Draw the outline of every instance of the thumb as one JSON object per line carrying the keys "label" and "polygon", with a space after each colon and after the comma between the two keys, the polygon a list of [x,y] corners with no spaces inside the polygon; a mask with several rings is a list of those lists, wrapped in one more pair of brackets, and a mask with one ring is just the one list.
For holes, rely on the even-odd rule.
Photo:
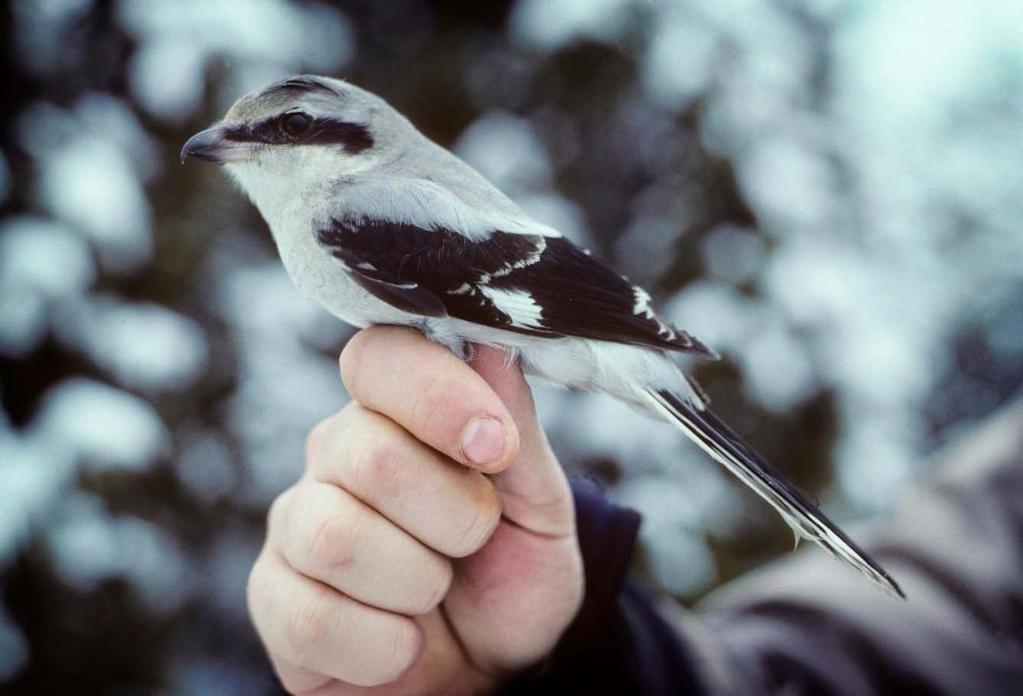
{"label": "thumb", "polygon": [[560,536],[574,534],[574,513],[570,491],[565,475],[551,449],[538,419],[531,392],[517,363],[502,350],[486,346],[476,345],[469,363],[503,401],[511,414],[519,431],[520,448],[517,456],[507,469],[490,477],[502,498],[504,517],[529,531],[549,536]]}

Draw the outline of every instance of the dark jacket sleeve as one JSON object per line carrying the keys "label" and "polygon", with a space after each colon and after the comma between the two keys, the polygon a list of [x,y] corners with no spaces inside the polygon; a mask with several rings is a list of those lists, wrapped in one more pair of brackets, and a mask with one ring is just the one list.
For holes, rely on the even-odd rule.
{"label": "dark jacket sleeve", "polygon": [[680,639],[674,627],[660,615],[650,594],[625,581],[640,521],[635,511],[615,506],[605,499],[594,484],[577,480],[573,485],[580,546],[584,562],[586,593],[583,607],[547,661],[506,686],[503,694],[665,694],[695,693],[696,672],[692,667],[686,643]]}
{"label": "dark jacket sleeve", "polygon": [[749,684],[766,693],[911,694],[1023,694],[1023,407],[1021,403],[1001,413],[933,462],[934,477],[899,506],[897,514],[876,532],[868,548],[905,589],[907,600],[891,598],[815,549],[798,554],[725,588],[700,607],[703,641],[700,648],[716,658],[720,679],[707,681],[718,692]]}
{"label": "dark jacket sleeve", "polygon": [[1023,403],[989,422],[963,444],[939,457],[936,476],[901,505],[897,514],[865,545],[906,590],[907,600],[890,598],[854,572],[812,547],[723,588],[693,611],[684,612],[623,581],[639,518],[633,512],[610,506],[591,489],[577,488],[578,513],[588,592],[584,607],[548,662],[509,686],[509,693],[734,694],[1023,694],[1023,407]]}

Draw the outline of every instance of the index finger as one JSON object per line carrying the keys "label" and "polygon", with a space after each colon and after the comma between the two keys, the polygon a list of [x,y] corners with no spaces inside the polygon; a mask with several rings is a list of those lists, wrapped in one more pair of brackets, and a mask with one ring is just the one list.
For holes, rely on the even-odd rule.
{"label": "index finger", "polygon": [[351,396],[362,405],[395,421],[419,440],[459,462],[488,473],[500,471],[507,467],[518,453],[519,435],[513,419],[503,402],[481,376],[448,349],[427,339],[419,332],[411,329],[391,326],[378,326],[361,331],[348,342],[340,358],[342,378]]}

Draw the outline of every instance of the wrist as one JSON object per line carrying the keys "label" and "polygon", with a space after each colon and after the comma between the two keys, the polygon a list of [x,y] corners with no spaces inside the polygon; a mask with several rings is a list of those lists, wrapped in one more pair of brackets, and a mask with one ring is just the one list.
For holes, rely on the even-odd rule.
{"label": "wrist", "polygon": [[618,599],[623,590],[640,523],[640,515],[633,510],[617,506],[608,501],[594,482],[576,479],[571,485],[575,504],[577,533],[584,571],[584,589],[581,607],[551,652],[529,668],[518,673],[503,686],[502,693],[535,693],[550,674],[578,660],[602,644],[614,641],[613,635],[619,614]]}

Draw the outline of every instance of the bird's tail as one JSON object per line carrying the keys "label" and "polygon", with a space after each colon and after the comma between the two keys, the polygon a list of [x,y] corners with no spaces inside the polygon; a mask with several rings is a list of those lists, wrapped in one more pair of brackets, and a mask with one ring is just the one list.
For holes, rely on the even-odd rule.
{"label": "bird's tail", "polygon": [[644,393],[650,404],[716,460],[778,510],[797,536],[813,540],[833,556],[852,565],[888,592],[904,598],[902,590],[883,568],[855,543],[796,488],[770,467],[767,462],[748,446],[727,426],[708,409],[691,404],[689,400],[665,390],[646,389]]}

